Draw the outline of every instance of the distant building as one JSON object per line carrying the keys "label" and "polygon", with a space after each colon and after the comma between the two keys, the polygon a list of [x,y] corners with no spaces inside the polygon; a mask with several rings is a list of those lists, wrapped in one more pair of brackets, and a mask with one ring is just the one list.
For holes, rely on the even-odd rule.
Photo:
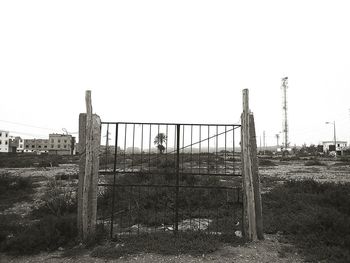
{"label": "distant building", "polygon": [[0,153],[8,153],[10,148],[9,147],[10,138],[9,137],[9,131],[6,131],[0,130]]}
{"label": "distant building", "polygon": [[338,155],[343,155],[343,151],[347,148],[347,142],[345,141],[336,141],[336,146],[334,146],[334,141],[323,141],[322,143],[323,147],[323,151],[326,153],[334,152]]}
{"label": "distant building", "polygon": [[17,152],[18,153],[24,152],[24,141],[21,137],[17,136],[15,137],[11,136],[10,139],[10,152],[15,153]]}
{"label": "distant building", "polygon": [[49,154],[66,155],[71,155],[75,154],[75,137],[72,137],[72,135],[66,134],[49,134],[48,146],[48,150]]}
{"label": "distant building", "polygon": [[[109,147],[108,145],[108,153],[110,154],[114,154],[115,152],[115,146],[111,145]],[[106,153],[106,149],[107,147],[105,145],[101,145],[100,148],[100,153]],[[121,149],[119,145],[117,148],[117,154],[120,154],[121,153]]]}
{"label": "distant building", "polygon": [[24,142],[24,152],[27,153],[32,153],[30,152],[37,153],[48,153],[49,144],[49,140],[47,139],[25,139]]}

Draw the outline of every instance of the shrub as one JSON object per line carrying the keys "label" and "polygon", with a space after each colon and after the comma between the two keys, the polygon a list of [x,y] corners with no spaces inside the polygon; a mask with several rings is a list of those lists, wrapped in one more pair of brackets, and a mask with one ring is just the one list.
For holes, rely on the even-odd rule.
{"label": "shrub", "polygon": [[37,222],[27,227],[12,238],[7,240],[4,245],[3,250],[9,253],[18,255],[39,253],[38,252],[46,250],[54,250],[61,246],[65,246],[74,244],[77,233],[76,222],[76,215],[67,215],[60,217],[51,215],[47,215]]}
{"label": "shrub", "polygon": [[66,214],[75,212],[77,208],[76,195],[76,189],[68,185],[64,185],[62,181],[57,181],[51,178],[47,183],[47,187],[44,193],[37,202],[37,208],[33,212],[34,215],[52,215],[61,216]]}
{"label": "shrub", "polygon": [[32,179],[29,177],[14,176],[8,173],[3,173],[1,174],[0,175],[0,195],[5,193],[7,191],[16,190],[14,191],[31,189],[32,187]]}
{"label": "shrub", "polygon": [[304,254],[308,260],[315,261],[340,262],[350,262],[350,200],[349,196],[350,188],[350,184],[319,183],[312,180],[305,181],[289,181],[282,185],[278,186],[263,196],[264,226],[266,233],[275,233],[280,231],[286,235],[287,239],[295,243]]}

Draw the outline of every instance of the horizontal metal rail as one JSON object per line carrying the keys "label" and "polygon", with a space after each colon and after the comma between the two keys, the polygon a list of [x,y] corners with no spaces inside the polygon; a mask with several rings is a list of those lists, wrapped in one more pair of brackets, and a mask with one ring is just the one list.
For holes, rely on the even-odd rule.
{"label": "horizontal metal rail", "polygon": [[[180,175],[191,175],[206,176],[204,175],[211,176],[216,176],[235,177],[240,177],[243,175],[239,173],[200,173],[192,172],[188,171],[190,172],[180,172]],[[113,172],[115,171],[100,171],[99,174],[102,175],[114,175],[114,173],[117,174],[140,174],[140,172],[141,171],[119,171]],[[151,172],[147,170],[143,171],[142,172],[146,175],[166,175],[164,174],[170,175],[168,174],[176,175],[176,172]]]}
{"label": "horizontal metal rail", "polygon": [[175,187],[184,188],[191,188],[196,189],[194,188],[201,189],[218,189],[237,190],[241,190],[241,187],[237,187],[217,186],[201,186],[179,185],[167,185],[147,184],[115,184],[101,183],[97,185],[99,186],[108,187],[114,186],[112,187],[144,187],[148,188],[152,187],[159,188],[177,188]]}
{"label": "horizontal metal rail", "polygon": [[195,123],[162,123],[144,122],[101,122],[102,126],[104,124],[125,124],[134,125],[132,124],[139,125],[162,125],[166,126],[166,125],[170,126],[172,125],[177,126],[175,125],[188,126],[227,126],[231,126],[235,127],[234,129],[241,127],[241,125],[239,124],[213,124]]}

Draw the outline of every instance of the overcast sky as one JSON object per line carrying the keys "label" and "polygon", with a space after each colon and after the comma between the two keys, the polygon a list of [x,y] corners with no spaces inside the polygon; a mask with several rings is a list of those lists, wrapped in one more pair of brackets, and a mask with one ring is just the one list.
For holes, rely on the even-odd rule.
{"label": "overcast sky", "polygon": [[250,108],[255,113],[257,137],[266,131],[266,144],[276,145],[275,134],[282,130],[282,105],[281,77],[289,76],[288,96],[290,136],[290,144],[315,143],[333,139],[333,127],[325,121],[336,121],[337,139],[349,141],[350,137],[350,81],[350,1],[280,1],[190,1],[150,1],[0,1],[0,129],[9,130],[12,135],[19,134],[24,138],[45,138],[49,132],[61,132],[64,127],[70,132],[78,132],[78,114],[85,111],[85,90],[92,90],[93,110],[105,121],[143,121],[199,123],[238,123],[242,107],[242,89],[248,88],[250,92]]}

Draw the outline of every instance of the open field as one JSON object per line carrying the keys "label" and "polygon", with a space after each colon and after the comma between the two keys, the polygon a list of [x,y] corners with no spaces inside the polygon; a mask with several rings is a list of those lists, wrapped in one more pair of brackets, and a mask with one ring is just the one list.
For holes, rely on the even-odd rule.
{"label": "open field", "polygon": [[[123,240],[97,242],[92,248],[85,248],[81,247],[73,241],[69,244],[62,243],[58,246],[52,243],[51,252],[44,252],[36,251],[35,255],[21,257],[1,254],[0,261],[5,262],[140,262],[201,262],[205,261],[226,262],[303,262],[304,260],[330,262],[346,262],[350,254],[344,247],[350,241],[345,237],[350,235],[350,230],[346,222],[350,217],[349,210],[345,206],[350,198],[348,188],[342,188],[332,183],[350,183],[350,163],[331,159],[324,159],[313,164],[306,160],[284,161],[273,159],[259,167],[262,185],[264,214],[265,240],[255,243],[246,244],[244,240],[238,241],[215,239],[209,240],[201,237],[193,241],[198,245],[194,250],[182,245],[191,242],[191,238],[186,237],[179,243],[166,236],[151,240],[146,237],[143,243],[141,238],[133,241]],[[30,178],[30,183],[22,183],[23,187],[0,192],[0,216],[2,220],[0,224],[0,230],[5,234],[0,242],[7,238],[12,238],[11,227],[16,231],[14,224],[20,224],[22,231],[42,219],[43,213],[42,205],[53,182],[63,188],[72,190],[76,186],[78,169],[77,164],[61,164],[57,167],[5,168],[0,168],[0,174],[5,174],[19,178]],[[303,184],[293,183],[284,184],[289,180],[302,180]],[[69,206],[63,214],[67,215],[72,213]],[[309,179],[323,183],[314,185]],[[75,198],[71,190],[69,198]],[[5,225],[9,219],[11,224]],[[321,187],[325,182],[327,187]],[[306,200],[306,204],[299,201]],[[292,224],[293,220],[298,223]]]}

